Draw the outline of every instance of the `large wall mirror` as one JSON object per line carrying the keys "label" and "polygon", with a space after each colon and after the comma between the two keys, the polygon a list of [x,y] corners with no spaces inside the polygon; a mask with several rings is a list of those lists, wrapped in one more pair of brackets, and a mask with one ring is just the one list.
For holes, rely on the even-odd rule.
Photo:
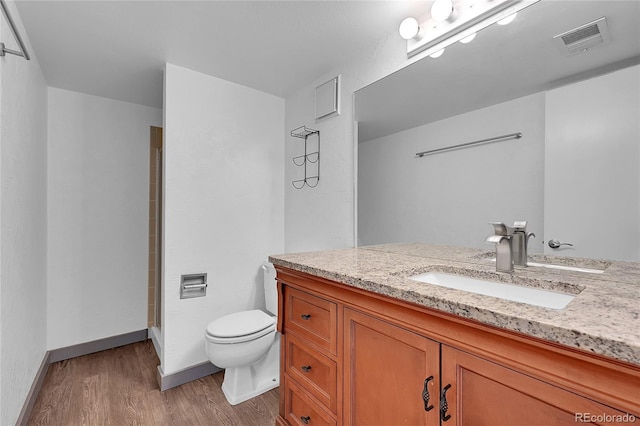
{"label": "large wall mirror", "polygon": [[[579,257],[640,261],[640,54],[640,1],[565,1],[543,0],[520,12],[515,21],[505,26],[494,25],[480,32],[472,43],[451,45],[439,59],[427,57],[356,92],[355,97],[355,118],[358,123],[358,174],[357,219],[358,245],[414,241],[491,249],[484,240],[493,231],[487,222],[500,221],[510,225],[517,220],[528,220],[528,230],[537,234],[528,247],[531,253],[549,253]],[[603,17],[607,19],[600,44],[583,51],[571,52],[553,37]],[[465,147],[419,157],[416,153],[515,133],[521,133],[523,137]],[[552,250],[547,243],[550,239],[572,244]]]}

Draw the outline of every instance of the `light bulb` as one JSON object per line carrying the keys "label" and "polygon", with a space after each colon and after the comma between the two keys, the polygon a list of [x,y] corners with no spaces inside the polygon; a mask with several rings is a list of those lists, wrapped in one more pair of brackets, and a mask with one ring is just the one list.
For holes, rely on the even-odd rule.
{"label": "light bulb", "polygon": [[464,44],[469,43],[476,37],[477,33],[474,33],[470,35],[461,39],[460,38],[460,42]]}
{"label": "light bulb", "polygon": [[399,31],[400,35],[403,39],[408,40],[419,37],[420,31],[420,27],[417,20],[412,17],[408,17],[402,21],[399,27]]}
{"label": "light bulb", "polygon": [[453,15],[454,9],[452,0],[436,0],[433,4],[431,10],[431,14],[432,18],[438,21],[444,21],[449,19]]}
{"label": "light bulb", "polygon": [[432,58],[439,58],[443,54],[445,49],[444,48],[437,51],[430,55],[428,55]]}
{"label": "light bulb", "polygon": [[501,20],[497,21],[497,24],[500,25],[506,25],[512,22],[515,18],[517,14],[518,13],[514,13],[506,17]]}

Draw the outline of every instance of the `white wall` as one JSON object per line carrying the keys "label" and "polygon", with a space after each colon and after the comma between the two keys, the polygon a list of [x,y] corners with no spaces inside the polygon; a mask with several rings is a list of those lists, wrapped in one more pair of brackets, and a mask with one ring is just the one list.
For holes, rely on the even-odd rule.
{"label": "white wall", "polygon": [[[354,183],[355,169],[353,95],[355,91],[425,56],[418,55],[410,59],[406,58],[406,42],[393,32],[389,37],[361,53],[350,62],[334,70],[330,70],[286,99],[285,129],[287,134],[285,142],[285,247],[287,252],[318,250],[353,246],[355,235],[355,187]],[[291,158],[301,154],[300,140],[287,135],[291,130],[302,125],[320,130],[322,139],[320,181],[318,187],[296,190],[290,182],[300,178],[299,168],[292,163]],[[314,88],[339,74],[341,78],[341,94],[342,107],[340,115],[315,121]]]}
{"label": "white wall", "polygon": [[[28,392],[46,351],[46,211],[47,94],[46,84],[13,2],[6,2],[32,57],[30,61],[8,54],[0,59],[0,295],[0,424],[5,425],[15,424]],[[3,17],[0,21],[0,38],[9,48],[18,49]]]}
{"label": "white wall", "polygon": [[[163,341],[161,370],[165,375],[207,361],[204,345],[204,334],[207,324],[214,319],[232,312],[264,306],[261,264],[269,255],[283,251],[284,208],[283,147],[284,100],[258,91],[167,63],[165,73],[164,194],[163,310],[162,327]],[[208,288],[206,298],[179,299],[180,276],[185,273],[208,273]]]}
{"label": "white wall", "polygon": [[[412,241],[425,241],[429,243],[492,249],[484,243],[486,236],[494,232],[487,222],[501,221],[511,226],[515,220],[528,220],[528,230],[536,233],[540,238],[530,240],[530,252],[541,252],[543,231],[544,141],[544,93],[538,93],[407,130],[385,137],[359,144],[358,186],[358,243],[364,245]],[[523,138],[487,144],[416,158],[414,153],[518,132],[522,132]]]}
{"label": "white wall", "polygon": [[556,250],[544,247],[548,253],[579,257],[602,258],[640,262],[640,161],[640,66],[635,66],[550,91],[546,95],[546,130],[545,217],[546,239],[557,239],[575,245]]}
{"label": "white wall", "polygon": [[54,349],[147,328],[147,314],[149,144],[149,127],[162,125],[162,110],[54,88],[50,88],[48,100],[49,123],[48,178],[48,240],[47,348]]}

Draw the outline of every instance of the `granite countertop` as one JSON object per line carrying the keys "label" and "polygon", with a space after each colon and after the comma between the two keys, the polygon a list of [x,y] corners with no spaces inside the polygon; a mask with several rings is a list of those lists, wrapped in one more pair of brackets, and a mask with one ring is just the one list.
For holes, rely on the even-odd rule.
{"label": "granite countertop", "polygon": [[[494,253],[486,250],[412,243],[403,243],[313,252],[269,256],[270,261],[274,264],[392,297],[479,321],[483,323],[522,333],[631,363],[640,365],[640,263],[568,258],[539,255],[530,256],[530,262],[558,264],[604,270],[601,274],[533,267],[516,267],[513,273],[500,273],[495,270]],[[451,273],[484,279],[555,290],[577,295],[563,310],[555,310],[415,281],[407,277],[431,271]]]}

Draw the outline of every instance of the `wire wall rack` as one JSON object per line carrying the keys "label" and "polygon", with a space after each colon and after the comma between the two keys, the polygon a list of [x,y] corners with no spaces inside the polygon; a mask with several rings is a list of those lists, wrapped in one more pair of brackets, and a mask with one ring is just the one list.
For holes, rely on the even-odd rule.
{"label": "wire wall rack", "polygon": [[[302,189],[305,185],[311,188],[315,188],[319,184],[320,156],[320,134],[319,130],[310,129],[305,126],[301,126],[291,131],[291,136],[300,139],[304,139],[304,154],[291,159],[296,166],[304,168],[304,178],[292,181],[292,185],[297,189]],[[309,142],[309,138],[315,136],[316,141],[315,145]]]}

